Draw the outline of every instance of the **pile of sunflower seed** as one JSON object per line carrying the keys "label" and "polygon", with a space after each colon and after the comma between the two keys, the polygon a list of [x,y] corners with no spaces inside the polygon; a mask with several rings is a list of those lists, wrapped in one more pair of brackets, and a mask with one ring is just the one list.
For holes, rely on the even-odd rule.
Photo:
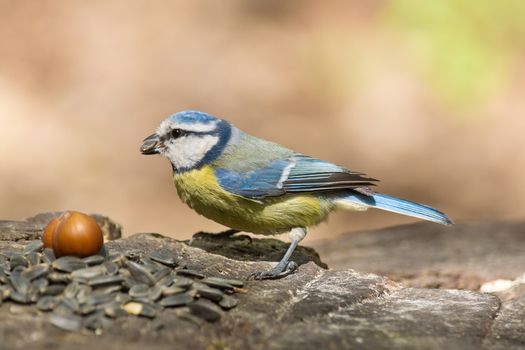
{"label": "pile of sunflower seed", "polygon": [[90,256],[82,259],[70,256],[61,257],[57,259],[51,249],[43,248],[41,241],[32,241],[21,251],[0,251],[0,304],[8,300],[20,304],[35,304],[38,309],[49,313],[49,321],[58,328],[71,331],[87,329],[100,333],[111,325],[114,319],[128,315],[133,315],[154,318],[161,310],[168,308],[185,307],[192,317],[196,316],[211,322],[218,321],[223,311],[237,306],[237,300],[231,295],[242,290],[243,282],[239,280],[207,277],[200,273],[181,266],[172,255],[166,252],[159,252],[146,256],[138,254],[112,254],[103,249],[104,254]]}

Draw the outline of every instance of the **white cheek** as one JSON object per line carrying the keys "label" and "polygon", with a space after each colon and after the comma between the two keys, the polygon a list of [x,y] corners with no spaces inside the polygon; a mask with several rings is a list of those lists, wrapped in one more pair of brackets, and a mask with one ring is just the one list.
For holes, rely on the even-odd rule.
{"label": "white cheek", "polygon": [[209,150],[210,150],[216,145],[219,140],[219,137],[210,135],[202,136],[194,136],[190,135],[185,137],[171,141],[167,144],[167,148],[164,155],[169,159],[176,168],[191,168],[198,164],[205,156]]}

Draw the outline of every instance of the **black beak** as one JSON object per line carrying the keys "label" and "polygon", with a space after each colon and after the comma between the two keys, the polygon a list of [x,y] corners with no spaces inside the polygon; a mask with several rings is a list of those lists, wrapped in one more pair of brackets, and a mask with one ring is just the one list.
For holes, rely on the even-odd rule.
{"label": "black beak", "polygon": [[160,140],[157,134],[152,134],[143,140],[143,144],[140,148],[140,152],[145,155],[159,154],[158,148]]}

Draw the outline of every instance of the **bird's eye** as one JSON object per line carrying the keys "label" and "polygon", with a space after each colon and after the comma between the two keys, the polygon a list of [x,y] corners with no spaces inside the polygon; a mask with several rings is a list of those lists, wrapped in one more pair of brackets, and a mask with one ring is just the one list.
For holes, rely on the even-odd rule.
{"label": "bird's eye", "polygon": [[176,138],[178,138],[183,135],[183,131],[180,129],[173,129],[171,132],[171,137],[175,139]]}

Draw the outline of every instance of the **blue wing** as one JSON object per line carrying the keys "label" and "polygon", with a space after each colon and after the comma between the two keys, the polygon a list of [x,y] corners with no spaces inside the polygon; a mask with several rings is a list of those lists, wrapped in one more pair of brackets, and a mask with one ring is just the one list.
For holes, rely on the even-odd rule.
{"label": "blue wing", "polygon": [[301,155],[296,155],[290,159],[295,163],[291,169],[288,177],[283,183],[283,187],[287,192],[292,193],[297,192],[324,191],[342,189],[362,189],[363,191],[369,186],[374,186],[373,182],[378,180],[370,178],[361,173],[348,170],[340,166],[317,159]]}
{"label": "blue wing", "polygon": [[272,161],[269,166],[251,171],[245,172],[240,172],[223,168],[215,168],[215,175],[221,187],[229,192],[249,198],[262,198],[270,196],[279,196],[285,193],[278,185],[283,172],[289,162],[285,160]]}
{"label": "blue wing", "polygon": [[372,192],[367,188],[374,185],[375,179],[366,177],[360,173],[351,171],[331,163],[302,155],[297,154],[289,158],[274,161],[265,167],[246,172],[242,172],[221,168],[215,169],[215,174],[221,187],[232,193],[246,197],[255,199],[267,197],[281,196],[287,193],[297,193],[353,189],[365,194]]}

